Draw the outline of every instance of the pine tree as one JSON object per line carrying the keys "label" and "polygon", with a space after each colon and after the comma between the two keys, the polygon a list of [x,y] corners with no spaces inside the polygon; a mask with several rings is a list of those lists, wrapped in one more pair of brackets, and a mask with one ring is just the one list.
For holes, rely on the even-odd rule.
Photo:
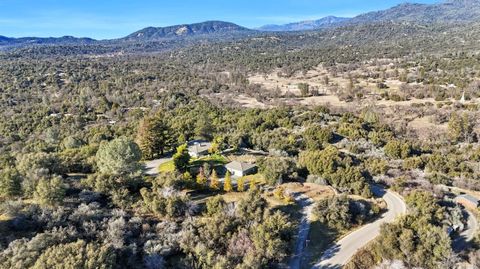
{"label": "pine tree", "polygon": [[197,173],[196,181],[199,186],[204,187],[206,186],[207,180],[207,179],[203,171],[203,170],[202,168],[198,174]]}
{"label": "pine tree", "polygon": [[191,182],[193,179],[192,175],[187,171],[188,172],[185,172],[182,176],[184,181],[189,182]]}
{"label": "pine tree", "polygon": [[41,204],[50,206],[58,204],[62,202],[65,196],[65,187],[60,177],[55,177],[51,179],[42,178],[37,185],[34,195],[35,200]]}
{"label": "pine tree", "polygon": [[15,169],[11,168],[7,168],[2,171],[0,171],[0,197],[6,198],[10,198],[21,194],[21,178],[19,174]]}
{"label": "pine tree", "polygon": [[249,182],[249,190],[253,190],[256,189],[256,183],[255,179],[251,179]]}
{"label": "pine tree", "polygon": [[187,168],[189,164],[191,158],[188,152],[187,145],[188,144],[182,144],[184,145],[180,145],[177,149],[177,151],[173,156],[173,160],[175,168],[178,171],[185,171]]}
{"label": "pine tree", "polygon": [[232,192],[233,190],[232,184],[231,175],[229,171],[227,171],[225,178],[224,187],[224,191],[227,192]]}
{"label": "pine tree", "polygon": [[219,181],[218,176],[215,169],[213,169],[213,170],[210,177],[210,185],[211,189],[215,190],[219,190],[220,189],[220,185]]}
{"label": "pine tree", "polygon": [[108,142],[102,143],[99,148],[96,154],[97,166],[100,173],[116,175],[122,175],[134,173],[141,169],[139,162],[142,158],[142,154],[140,149],[136,143],[125,137],[121,137]]}
{"label": "pine tree", "polygon": [[244,192],[245,190],[245,180],[242,176],[242,178],[239,178],[237,182],[237,191],[240,192]]}
{"label": "pine tree", "polygon": [[169,136],[170,131],[168,127],[165,123],[161,115],[157,115],[155,116],[146,118],[142,120],[138,128],[136,142],[139,146],[142,152],[143,158],[148,160],[156,157],[163,154],[166,149],[170,146],[171,142],[170,135]]}

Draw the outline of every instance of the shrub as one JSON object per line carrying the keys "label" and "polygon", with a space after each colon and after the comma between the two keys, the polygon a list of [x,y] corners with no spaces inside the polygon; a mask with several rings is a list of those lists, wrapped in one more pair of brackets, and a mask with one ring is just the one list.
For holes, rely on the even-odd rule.
{"label": "shrub", "polygon": [[45,178],[39,181],[39,182],[34,193],[34,197],[40,204],[45,205],[49,205],[49,206],[58,204],[62,202],[65,195],[65,186],[62,179],[59,177],[55,177],[50,179]]}

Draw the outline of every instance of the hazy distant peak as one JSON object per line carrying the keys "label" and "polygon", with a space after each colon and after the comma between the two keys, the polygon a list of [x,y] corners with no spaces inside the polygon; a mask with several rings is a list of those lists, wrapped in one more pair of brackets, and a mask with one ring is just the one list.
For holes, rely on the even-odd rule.
{"label": "hazy distant peak", "polygon": [[266,25],[259,28],[257,30],[268,31],[298,31],[313,30],[325,28],[330,27],[343,22],[349,20],[349,18],[338,17],[334,16],[329,16],[316,20],[306,20],[304,21],[291,23],[283,25]]}

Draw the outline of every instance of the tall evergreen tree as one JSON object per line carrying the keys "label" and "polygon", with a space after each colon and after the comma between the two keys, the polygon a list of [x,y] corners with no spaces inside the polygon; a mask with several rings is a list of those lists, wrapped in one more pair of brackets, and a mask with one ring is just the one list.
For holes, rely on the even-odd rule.
{"label": "tall evergreen tree", "polygon": [[7,168],[5,169],[0,171],[0,198],[10,198],[21,194],[21,178],[19,174],[15,169],[11,168]]}
{"label": "tall evergreen tree", "polygon": [[219,190],[220,188],[220,184],[218,176],[215,169],[213,169],[210,178],[210,185],[211,189],[215,190]]}
{"label": "tall evergreen tree", "polygon": [[237,182],[237,191],[240,192],[244,192],[245,190],[245,179],[242,177],[238,179]]}
{"label": "tall evergreen tree", "polygon": [[233,190],[231,175],[229,171],[228,170],[225,176],[224,187],[224,191],[227,192],[232,192]]}
{"label": "tall evergreen tree", "polygon": [[171,145],[170,131],[161,114],[152,117],[148,117],[142,120],[138,128],[137,133],[136,141],[142,151],[144,159],[152,159],[159,156],[164,154],[165,150],[169,149]]}
{"label": "tall evergreen tree", "polygon": [[190,161],[191,156],[190,156],[188,152],[187,146],[188,145],[184,144],[178,147],[176,152],[173,157],[173,161],[174,163],[175,169],[181,172],[186,171]]}
{"label": "tall evergreen tree", "polygon": [[198,174],[197,173],[196,181],[199,186],[204,187],[205,187],[207,182],[207,178],[204,173],[202,168]]}

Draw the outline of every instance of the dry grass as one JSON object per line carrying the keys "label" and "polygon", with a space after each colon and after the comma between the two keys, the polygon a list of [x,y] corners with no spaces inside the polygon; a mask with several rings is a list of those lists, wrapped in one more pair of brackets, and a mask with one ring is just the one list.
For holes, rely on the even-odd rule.
{"label": "dry grass", "polygon": [[303,194],[309,197],[315,201],[317,201],[331,197],[335,195],[334,191],[329,187],[311,183],[303,183],[305,184],[297,183],[288,183],[283,185],[286,189],[287,190],[292,192],[299,193]]}
{"label": "dry grass", "polygon": [[248,97],[244,95],[240,95],[232,100],[236,101],[242,105],[242,107],[249,108],[256,108],[265,109],[271,107],[259,101],[252,97]]}
{"label": "dry grass", "polygon": [[228,203],[235,203],[239,201],[245,197],[246,196],[246,192],[230,192],[232,193],[227,193],[222,195],[223,199]]}
{"label": "dry grass", "polygon": [[[370,94],[360,101],[354,103],[359,109],[370,105],[390,107],[403,107],[408,108],[415,104],[424,104],[429,103],[436,104],[443,103],[435,101],[433,98],[417,99],[413,98],[410,100],[398,102],[390,100],[376,100],[379,94],[384,92],[395,93],[402,95],[401,87],[404,83],[397,79],[389,78],[385,79],[384,82],[388,88],[384,90],[379,89],[377,83],[382,79],[370,77],[372,73],[380,74],[380,69],[390,73],[394,71],[393,66],[388,64],[380,64],[372,62],[365,62],[360,68],[349,70],[341,71],[335,74],[330,73],[326,68],[321,65],[310,70],[305,74],[301,73],[297,73],[290,77],[279,77],[278,74],[281,70],[275,70],[268,75],[260,74],[253,74],[248,79],[251,84],[258,84],[268,91],[275,92],[280,95],[293,95],[295,98],[282,98],[280,103],[297,104],[310,106],[325,105],[341,108],[348,108],[352,106],[351,102],[340,101],[338,97],[334,93],[330,91],[330,87],[337,87],[341,89],[345,89],[349,87],[350,81],[349,76],[355,77],[355,87],[361,88],[363,92]],[[235,99],[245,107],[254,108],[268,108],[270,105],[265,104],[247,96],[241,95]],[[298,86],[301,83],[307,83],[312,87],[317,88],[322,95],[313,97],[301,98]],[[407,85],[415,88],[424,86],[416,82],[412,82]],[[329,80],[328,88],[324,83],[324,78],[328,76]],[[393,58],[385,61],[391,63],[395,61]],[[467,103],[477,102],[480,100],[473,100]],[[415,70],[410,70],[410,72],[415,72]]]}
{"label": "dry grass", "polygon": [[230,161],[236,161],[248,163],[255,163],[257,159],[257,157],[256,156],[247,154],[237,155],[231,154],[233,155],[228,155],[227,158]]}

